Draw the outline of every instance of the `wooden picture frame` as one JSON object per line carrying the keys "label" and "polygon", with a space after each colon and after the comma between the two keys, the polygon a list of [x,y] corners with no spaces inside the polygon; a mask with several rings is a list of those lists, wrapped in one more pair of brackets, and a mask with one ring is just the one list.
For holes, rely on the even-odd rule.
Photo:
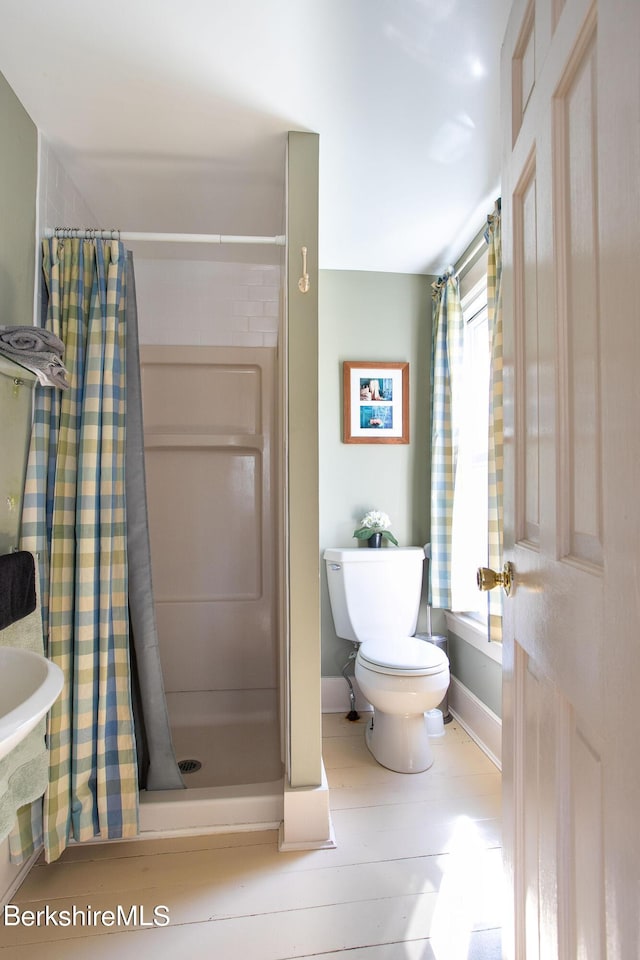
{"label": "wooden picture frame", "polygon": [[409,444],[409,362],[352,361],[343,361],[343,443],[366,443]]}

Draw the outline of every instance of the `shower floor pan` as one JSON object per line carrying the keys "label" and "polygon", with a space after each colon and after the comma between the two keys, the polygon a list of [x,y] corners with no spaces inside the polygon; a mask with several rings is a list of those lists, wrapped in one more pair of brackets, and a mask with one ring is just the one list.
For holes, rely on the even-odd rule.
{"label": "shower floor pan", "polygon": [[269,781],[279,778],[282,773],[277,729],[273,723],[241,717],[234,720],[229,718],[222,723],[173,728],[172,736],[177,762],[195,760],[201,764],[200,768],[191,773],[182,773],[186,788],[217,787]]}
{"label": "shower floor pan", "polygon": [[164,836],[203,833],[218,833],[273,828],[279,825],[283,816],[283,797],[284,787],[276,710],[260,710],[250,714],[225,710],[218,716],[208,715],[209,723],[195,722],[190,710],[180,711],[187,724],[175,723],[176,708],[182,705],[170,702],[170,716],[173,712],[172,736],[177,761],[195,761],[199,766],[192,773],[182,773],[186,790],[142,791],[140,797],[140,829],[143,836]]}

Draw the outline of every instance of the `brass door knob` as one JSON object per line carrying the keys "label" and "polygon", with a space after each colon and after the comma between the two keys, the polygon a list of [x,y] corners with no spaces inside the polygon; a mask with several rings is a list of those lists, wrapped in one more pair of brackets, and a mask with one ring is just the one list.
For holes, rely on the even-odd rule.
{"label": "brass door knob", "polygon": [[479,567],[477,571],[477,583],[479,591],[488,591],[493,589],[497,586],[502,586],[507,596],[510,596],[513,587],[514,575],[513,565],[509,562],[505,562],[501,573],[485,567]]}

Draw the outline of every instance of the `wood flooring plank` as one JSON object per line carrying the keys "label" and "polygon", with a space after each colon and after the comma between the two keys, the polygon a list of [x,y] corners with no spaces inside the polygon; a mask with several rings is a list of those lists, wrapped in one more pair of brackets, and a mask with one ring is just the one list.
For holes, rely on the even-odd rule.
{"label": "wood flooring plank", "polygon": [[440,777],[415,783],[407,776],[398,775],[399,779],[383,784],[378,784],[374,791],[366,786],[355,786],[335,787],[331,788],[331,810],[337,810],[358,807],[427,801],[446,803],[452,799],[488,795],[500,796],[502,788],[501,775],[496,771],[492,773],[463,775],[448,778]]}
{"label": "wood flooring plank", "polygon": [[[342,951],[322,954],[321,960],[380,960],[501,960],[502,952],[501,929],[497,928],[491,930],[471,932],[466,950],[460,951],[458,957],[451,954],[445,958],[440,952],[437,956],[434,951],[431,940],[413,940],[361,948],[351,949],[347,955]],[[302,956],[290,960],[303,960]]]}
{"label": "wood flooring plank", "polygon": [[323,743],[323,757],[330,787],[335,786],[353,785],[352,776],[358,782],[365,782],[373,784],[388,781],[390,777],[406,777],[427,779],[440,776],[451,776],[475,773],[493,773],[497,768],[473,741],[455,741],[446,748],[438,747],[433,766],[424,772],[413,774],[398,774],[379,765],[368,752],[365,745],[355,738],[336,738]]}
{"label": "wood flooring plank", "polygon": [[[87,843],[71,843],[63,853],[59,862],[66,863],[82,861],[97,861],[109,859],[123,859],[140,856],[153,856],[160,853],[183,852],[207,849],[220,849],[244,846],[256,846],[266,843],[277,848],[278,838],[278,830],[271,830],[245,831],[234,833],[207,834],[166,838]],[[38,862],[44,864],[42,857]]]}
{"label": "wood flooring plank", "polygon": [[[199,923],[173,924],[166,927],[64,939],[64,958],[90,957],[94,960],[117,957],[121,960],[150,956],[156,960],[187,954],[196,957],[213,956],[225,960],[240,956],[245,960],[279,960],[375,945],[430,938],[439,894],[431,892],[380,900],[325,906],[262,915]],[[61,942],[45,941],[37,945],[38,960],[61,957]],[[5,960],[29,956],[32,944],[7,947],[0,955]]]}
{"label": "wood flooring plank", "polygon": [[494,793],[487,795],[451,798],[445,803],[436,800],[418,801],[411,803],[400,803],[333,810],[332,817],[335,829],[353,833],[372,832],[397,829],[399,823],[405,829],[426,830],[432,825],[449,824],[455,825],[459,818],[475,820],[494,819],[501,817],[501,796]]}

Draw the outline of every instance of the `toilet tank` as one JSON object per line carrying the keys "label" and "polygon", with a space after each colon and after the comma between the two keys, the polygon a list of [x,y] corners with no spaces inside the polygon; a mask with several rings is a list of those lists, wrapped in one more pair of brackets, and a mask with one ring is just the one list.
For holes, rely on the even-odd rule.
{"label": "toilet tank", "polygon": [[337,636],[360,643],[366,640],[413,636],[416,627],[421,596],[424,550],[416,547],[402,548],[389,547],[380,549],[362,548],[326,549],[324,553],[332,612]]}

